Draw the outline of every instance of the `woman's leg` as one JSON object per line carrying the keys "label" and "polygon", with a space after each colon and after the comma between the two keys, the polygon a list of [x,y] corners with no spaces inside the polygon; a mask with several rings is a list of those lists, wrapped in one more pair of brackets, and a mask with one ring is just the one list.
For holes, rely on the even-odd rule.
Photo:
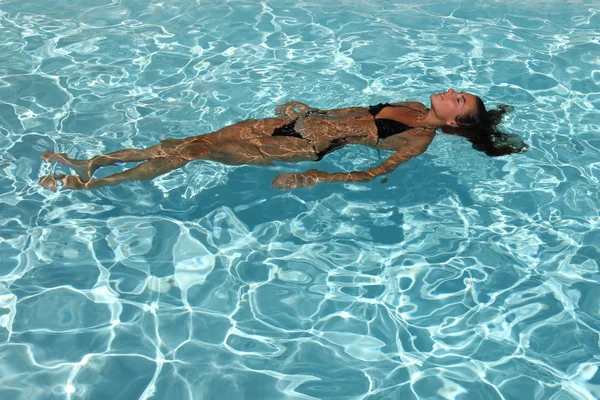
{"label": "woman's leg", "polygon": [[178,156],[166,156],[155,158],[143,163],[132,169],[103,178],[90,180],[86,182],[76,176],[58,175],[43,176],[40,180],[40,184],[47,189],[56,190],[58,180],[62,183],[64,188],[73,189],[95,189],[105,186],[115,185],[124,181],[141,180],[149,180],[182,166],[191,160],[200,159],[216,161],[231,165],[251,164],[260,165],[271,165],[273,161],[295,162],[316,160],[318,157],[313,147],[307,140],[290,137],[263,137],[249,140],[230,142],[215,145],[201,146],[196,144],[180,146]]}
{"label": "woman's leg", "polygon": [[57,182],[60,181],[63,187],[75,190],[86,189],[91,190],[106,186],[116,185],[125,181],[144,180],[150,180],[182,166],[189,161],[179,158],[162,157],[147,161],[133,168],[104,178],[94,179],[87,181],[83,181],[77,176],[59,174],[55,175],[43,176],[40,180],[40,184],[47,189],[55,191],[57,188]]}
{"label": "woman's leg", "polygon": [[157,145],[149,148],[140,150],[134,149],[126,149],[107,154],[99,155],[89,159],[79,160],[68,157],[66,153],[56,153],[52,151],[46,151],[41,156],[42,160],[49,162],[58,162],[71,168],[77,173],[83,182],[88,181],[97,169],[104,166],[114,165],[115,163],[136,162],[155,159],[165,155],[161,150],[161,145]]}
{"label": "woman's leg", "polygon": [[313,146],[309,141],[293,137],[279,136],[275,137],[269,136],[245,140],[226,142],[208,146],[195,143],[191,143],[180,150],[178,154],[183,158],[189,160],[201,159],[215,161],[230,165],[242,165],[246,164],[263,165],[272,165],[272,161],[296,162],[305,161],[313,161],[319,159]]}
{"label": "woman's leg", "polygon": [[245,141],[251,139],[272,136],[275,129],[292,122],[290,118],[266,118],[257,120],[245,120],[225,127],[214,132],[188,138],[185,140],[196,141],[206,145],[215,145],[227,142]]}
{"label": "woman's leg", "polygon": [[71,168],[77,173],[83,182],[89,181],[97,169],[104,166],[113,165],[117,163],[146,161],[169,156],[189,146],[198,148],[202,154],[205,147],[230,142],[241,141],[264,137],[270,137],[275,129],[291,121],[285,118],[267,118],[259,120],[246,120],[223,128],[212,133],[184,139],[171,139],[163,140],[161,144],[140,150],[134,149],[126,149],[106,154],[96,156],[90,159],[79,160],[68,157],[66,153],[58,153],[51,151],[44,152],[41,157],[45,162],[58,162]]}

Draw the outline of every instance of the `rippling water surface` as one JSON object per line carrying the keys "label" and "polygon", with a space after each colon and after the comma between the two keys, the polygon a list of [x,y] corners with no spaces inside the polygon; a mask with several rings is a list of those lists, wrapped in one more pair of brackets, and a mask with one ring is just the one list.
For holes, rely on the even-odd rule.
{"label": "rippling water surface", "polygon": [[[532,399],[594,399],[600,397],[599,181],[600,177],[600,3],[581,1],[366,1],[231,1],[63,0],[51,1],[0,0],[0,398],[5,399]],[[199,160],[154,181],[129,183],[92,192],[44,191],[37,183],[40,176],[69,169],[41,162],[39,155],[49,148],[81,159],[127,147],[144,148],[165,139],[203,134],[243,119],[273,116],[275,105],[295,99],[322,109],[412,99],[428,103],[428,95],[452,87],[481,95],[490,107],[504,102],[515,106],[502,129],[519,134],[532,146],[524,155],[491,158],[473,150],[463,138],[438,135],[426,154],[399,167],[384,183],[336,184],[283,192],[269,188],[276,174],[318,168],[328,171],[365,170],[389,155],[352,145],[327,156],[321,163],[281,164],[275,167],[232,167]]]}

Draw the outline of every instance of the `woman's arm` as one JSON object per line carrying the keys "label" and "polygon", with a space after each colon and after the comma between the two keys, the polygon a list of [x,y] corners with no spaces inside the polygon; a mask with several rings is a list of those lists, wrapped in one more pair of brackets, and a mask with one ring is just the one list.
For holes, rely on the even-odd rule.
{"label": "woman's arm", "polygon": [[[281,117],[296,118],[301,115],[307,113],[313,113],[342,116],[343,115],[354,114],[368,111],[368,107],[352,107],[336,109],[326,110],[317,109],[300,102],[292,101],[276,107],[276,116]],[[424,112],[428,110],[422,103],[416,102],[401,102],[397,103],[391,103],[390,106],[405,106]]]}
{"label": "woman's arm", "polygon": [[295,118],[304,113],[309,112],[319,112],[319,110],[311,107],[305,104],[300,102],[293,101],[277,106],[275,111],[277,117],[288,118]]}
{"label": "woman's arm", "polygon": [[318,110],[319,113],[331,115],[342,115],[353,114],[363,112],[365,112],[369,109],[366,107],[347,107],[349,108],[345,108],[326,110]]}
{"label": "woman's arm", "polygon": [[281,117],[295,118],[306,113],[313,113],[333,115],[344,115],[368,111],[366,107],[353,107],[328,110],[323,110],[311,107],[303,103],[294,101],[280,105],[276,107],[276,116]]}
{"label": "woman's arm", "polygon": [[302,187],[311,187],[318,183],[347,182],[365,182],[373,180],[375,177],[387,174],[393,171],[401,164],[425,152],[432,140],[434,136],[412,136],[408,131],[398,136],[404,136],[406,140],[400,149],[378,166],[364,171],[356,171],[345,173],[335,173],[331,174],[314,169],[304,173],[286,174],[282,174],[276,177],[272,183],[273,187],[280,189],[288,189]]}

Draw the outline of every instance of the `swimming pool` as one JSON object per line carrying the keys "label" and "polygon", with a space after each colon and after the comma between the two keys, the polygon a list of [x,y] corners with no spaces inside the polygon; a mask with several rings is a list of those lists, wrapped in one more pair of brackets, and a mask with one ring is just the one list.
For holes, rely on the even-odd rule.
{"label": "swimming pool", "polygon": [[[478,1],[345,1],[341,2],[267,1],[221,1],[60,0],[52,3],[0,0],[0,390],[1,399],[136,399],[592,399],[600,397],[599,193],[600,9],[598,2]],[[180,138],[210,132],[234,121],[271,116],[276,105],[294,99],[322,109],[412,99],[428,103],[428,94],[450,88],[475,92],[490,105],[506,103],[515,107],[502,127],[523,137],[532,147],[526,154],[489,159],[458,137],[438,135],[427,153],[399,167],[384,185],[380,178],[370,183],[319,185],[314,188],[280,192],[269,187],[276,174],[315,168],[331,171],[361,170],[379,163],[386,155],[367,148],[349,146],[313,163],[234,167],[199,161],[150,182],[136,182],[91,192],[48,192],[36,185],[40,175],[67,169],[40,162],[39,155],[49,148],[82,158],[127,147],[143,148],[166,138]]]}

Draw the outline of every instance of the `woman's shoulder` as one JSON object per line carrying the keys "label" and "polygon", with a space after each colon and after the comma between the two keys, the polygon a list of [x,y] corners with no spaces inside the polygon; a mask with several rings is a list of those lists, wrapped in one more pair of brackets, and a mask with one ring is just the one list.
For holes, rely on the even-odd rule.
{"label": "woman's shoulder", "polygon": [[423,112],[427,112],[428,108],[423,104],[419,102],[409,101],[404,101],[406,102],[402,102],[390,103],[389,105],[397,107],[407,107]]}

